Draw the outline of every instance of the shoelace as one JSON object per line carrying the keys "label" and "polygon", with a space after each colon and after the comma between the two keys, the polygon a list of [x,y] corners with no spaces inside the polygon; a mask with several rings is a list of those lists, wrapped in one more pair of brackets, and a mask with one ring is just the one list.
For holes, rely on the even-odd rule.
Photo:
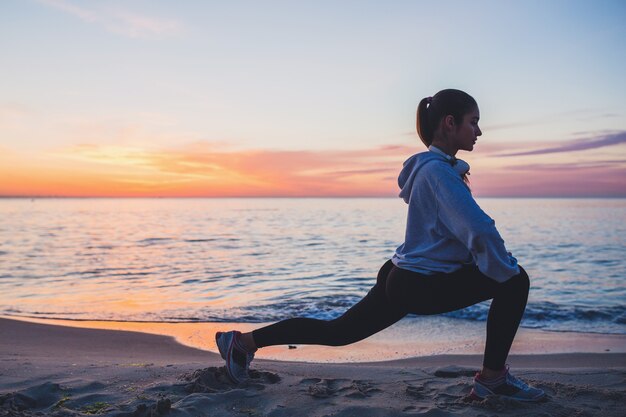
{"label": "shoelace", "polygon": [[522,390],[526,390],[530,387],[529,386],[521,380],[507,372],[507,376],[506,380],[512,385]]}

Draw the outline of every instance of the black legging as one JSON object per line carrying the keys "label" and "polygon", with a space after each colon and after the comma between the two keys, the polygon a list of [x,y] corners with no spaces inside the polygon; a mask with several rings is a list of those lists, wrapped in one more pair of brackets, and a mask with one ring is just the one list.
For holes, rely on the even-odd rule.
{"label": "black legging", "polygon": [[486,344],[483,365],[491,370],[499,370],[503,368],[526,305],[529,288],[529,279],[524,269],[520,267],[520,273],[503,283],[499,283],[481,273],[476,266],[468,266],[449,274],[424,275],[396,267],[391,261],[387,261],[379,271],[376,283],[364,298],[339,317],[329,321],[307,318],[295,318],[282,321],[253,331],[252,335],[257,347],[287,344],[311,344],[341,346],[359,341],[388,327],[410,313],[421,315],[439,314],[464,308],[489,299],[493,299],[488,315]]}

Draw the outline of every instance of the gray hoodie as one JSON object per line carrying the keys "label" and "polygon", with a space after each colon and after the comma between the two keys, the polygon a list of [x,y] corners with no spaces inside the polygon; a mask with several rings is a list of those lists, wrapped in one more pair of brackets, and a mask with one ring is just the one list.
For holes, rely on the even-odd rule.
{"label": "gray hoodie", "polygon": [[478,206],[469,189],[447,159],[437,152],[429,151],[413,155],[405,162],[398,179],[401,190],[399,195],[408,205],[408,212],[405,242],[397,248],[391,261],[398,267],[424,274],[451,273],[468,264],[476,264],[482,273],[499,282],[503,282],[520,272],[517,261],[506,249],[503,241],[495,226],[495,222]]}

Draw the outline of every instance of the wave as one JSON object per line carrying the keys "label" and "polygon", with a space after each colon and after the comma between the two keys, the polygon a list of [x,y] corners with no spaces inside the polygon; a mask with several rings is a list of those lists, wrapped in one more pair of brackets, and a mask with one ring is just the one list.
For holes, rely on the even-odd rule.
{"label": "wave", "polygon": [[[528,303],[522,321],[521,327],[538,328],[552,330],[626,334],[626,306],[620,305],[604,306],[600,307],[580,305],[561,304],[545,301]],[[477,321],[486,321],[490,305],[487,301],[464,309],[444,314],[453,318]]]}
{"label": "wave", "polygon": [[[275,321],[294,316],[307,317],[327,320],[337,318],[356,303],[359,299],[352,296],[340,296],[336,297],[310,297],[297,300],[285,300],[274,303],[243,307],[236,310],[225,310],[231,314],[210,314],[214,320],[233,321],[244,321],[262,322]],[[626,306],[620,305],[604,306],[600,307],[579,305],[558,304],[546,301],[528,303],[522,322],[522,327],[549,328],[557,326],[561,323],[578,323],[582,326],[605,324],[614,326],[618,333],[626,333]],[[448,317],[459,319],[475,321],[486,321],[489,310],[490,302],[484,302],[463,309],[443,314]]]}
{"label": "wave", "polygon": [[[131,316],[127,315],[117,318],[112,312],[94,316],[92,312],[88,316],[75,312],[27,311],[16,309],[5,309],[3,313],[9,315],[31,316],[41,318],[59,318],[91,320],[149,321],[154,322],[237,322],[260,323],[274,322],[293,317],[306,317],[324,320],[331,320],[338,317],[360,300],[356,296],[338,296],[332,297],[321,296],[279,301],[227,309],[206,308],[195,311],[173,309],[165,311],[145,313]],[[626,334],[626,306],[618,305],[598,307],[579,305],[566,305],[545,301],[528,303],[521,325],[523,327],[557,331],[614,334]],[[490,302],[484,302],[464,309],[442,314],[455,319],[475,321],[487,321]]]}

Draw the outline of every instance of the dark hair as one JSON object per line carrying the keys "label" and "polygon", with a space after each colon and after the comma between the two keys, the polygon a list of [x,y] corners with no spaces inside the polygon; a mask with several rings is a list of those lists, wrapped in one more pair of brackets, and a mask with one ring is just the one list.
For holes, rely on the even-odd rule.
{"label": "dark hair", "polygon": [[453,115],[456,124],[461,124],[463,120],[463,116],[478,106],[475,99],[468,94],[460,90],[452,89],[446,89],[440,91],[433,96],[422,99],[419,104],[417,110],[416,127],[418,135],[424,144],[428,147],[432,142],[434,138],[434,132],[438,126],[442,118],[448,115]]}

